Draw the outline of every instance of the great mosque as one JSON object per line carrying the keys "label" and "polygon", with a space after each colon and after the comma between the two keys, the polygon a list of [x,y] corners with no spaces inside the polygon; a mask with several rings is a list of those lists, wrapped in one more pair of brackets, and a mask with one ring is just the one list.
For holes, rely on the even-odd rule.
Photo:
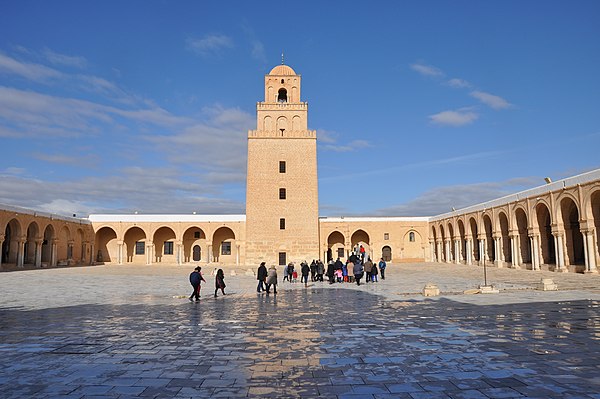
{"label": "great mosque", "polygon": [[600,243],[600,169],[487,202],[433,217],[319,217],[317,173],[316,132],[308,129],[308,103],[301,101],[301,77],[288,65],[277,65],[265,77],[264,101],[257,103],[257,127],[248,132],[248,153],[246,215],[204,215],[96,214],[84,219],[59,216],[12,206],[0,206],[0,269],[11,269],[100,264],[164,264],[255,265],[262,261],[280,265],[304,260],[346,258],[352,249],[362,245],[373,259],[383,258],[391,262],[439,262],[492,265],[509,268],[546,269],[561,272],[597,273]]}

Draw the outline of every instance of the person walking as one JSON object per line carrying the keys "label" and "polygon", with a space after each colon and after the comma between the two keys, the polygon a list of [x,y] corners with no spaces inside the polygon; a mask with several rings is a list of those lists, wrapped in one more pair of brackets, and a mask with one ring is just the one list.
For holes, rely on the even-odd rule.
{"label": "person walking", "polygon": [[200,301],[200,293],[201,281],[206,281],[203,277],[201,273],[201,267],[197,266],[194,270],[190,275],[189,278],[190,282],[193,287],[193,291],[190,297],[189,298],[190,301],[194,301],[194,297],[196,301]]}
{"label": "person walking", "polygon": [[359,284],[360,286],[360,279],[362,278],[363,274],[363,268],[362,264],[358,261],[353,265],[353,272],[355,280],[358,286]]}
{"label": "person walking", "polygon": [[366,279],[365,280],[367,284],[370,280],[371,281],[372,276],[371,275],[373,264],[369,257],[365,263],[364,261],[364,271],[366,275]]}
{"label": "person walking", "polygon": [[274,294],[278,294],[276,289],[277,285],[277,271],[275,266],[271,266],[268,271],[268,275],[266,279],[266,291],[267,295],[269,295],[271,286],[273,287],[274,293]]}
{"label": "person walking", "polygon": [[294,264],[291,262],[290,262],[287,267],[287,271],[290,284],[292,281],[293,283],[294,268]]}
{"label": "person walking", "polygon": [[304,281],[305,288],[306,286],[307,288],[308,277],[310,272],[310,268],[306,261],[304,261],[301,265],[301,272],[302,276],[301,278],[301,282]]}
{"label": "person walking", "polygon": [[317,265],[315,260],[314,259],[311,263],[310,267],[311,281],[312,282],[316,281],[316,279]]}
{"label": "person walking", "polygon": [[325,267],[322,261],[320,260],[318,260],[317,265],[317,281],[319,281],[323,282],[323,276],[325,272]]}
{"label": "person walking", "polygon": [[387,265],[386,264],[385,260],[382,257],[379,262],[379,268],[381,275],[381,279],[384,280],[385,280],[385,270]]}
{"label": "person walking", "polygon": [[262,262],[259,267],[257,271],[257,278],[258,282],[257,291],[259,293],[262,291],[266,291],[266,289],[264,285],[268,274],[265,262]]}
{"label": "person walking", "polygon": [[373,263],[371,274],[373,283],[374,282],[378,282],[378,267],[376,263]]}
{"label": "person walking", "polygon": [[217,292],[219,289],[221,290],[223,295],[225,295],[224,289],[226,286],[224,280],[224,273],[222,269],[218,269],[218,270],[215,277],[215,288],[214,297],[217,297]]}
{"label": "person walking", "polygon": [[[346,268],[348,275],[348,282],[352,283],[354,278],[353,274],[354,268],[355,263],[351,260],[355,257],[353,256],[351,256],[346,263]],[[356,260],[357,262],[359,261],[357,260]]]}

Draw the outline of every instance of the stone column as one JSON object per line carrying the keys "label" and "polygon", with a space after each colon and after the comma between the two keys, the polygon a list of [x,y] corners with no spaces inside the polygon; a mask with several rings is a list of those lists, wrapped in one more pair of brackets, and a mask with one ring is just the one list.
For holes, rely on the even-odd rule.
{"label": "stone column", "polygon": [[118,247],[117,260],[118,265],[122,265],[123,263],[123,253],[124,241],[118,241],[117,243]]}
{"label": "stone column", "polygon": [[448,239],[444,241],[445,257],[445,262],[447,263],[451,263],[452,261],[452,257],[450,247],[450,240]]}
{"label": "stone column", "polygon": [[429,241],[430,247],[430,260],[431,262],[435,262],[435,245],[433,240],[431,240]]}
{"label": "stone column", "polygon": [[239,266],[240,262],[240,244],[236,244],[236,265]]}
{"label": "stone column", "polygon": [[153,263],[154,244],[153,243],[152,241],[146,241],[146,264],[148,265],[152,265]]}
{"label": "stone column", "polygon": [[495,236],[494,238],[493,236],[494,242],[494,262],[497,267],[502,267],[501,246],[501,237],[497,236]]}
{"label": "stone column", "polygon": [[439,263],[443,262],[443,254],[444,256],[443,243],[441,239],[437,241],[437,262],[439,262]]}
{"label": "stone column", "polygon": [[42,251],[43,239],[36,239],[35,242],[35,250],[34,267],[39,268],[41,267],[41,261]]}
{"label": "stone column", "polygon": [[81,248],[81,254],[80,263],[81,265],[85,265],[86,259],[86,252],[88,241],[82,241]]}
{"label": "stone column", "polygon": [[532,270],[541,270],[540,266],[539,251],[538,244],[539,240],[538,239],[538,235],[534,234],[530,234],[532,235],[529,235],[531,243],[531,252]]}
{"label": "stone column", "polygon": [[95,258],[95,243],[91,241],[90,248],[89,265],[94,265],[95,263],[94,256]]}
{"label": "stone column", "polygon": [[477,240],[478,245],[479,259],[479,265],[483,265],[483,263],[485,260],[485,239],[479,238]]}
{"label": "stone column", "polygon": [[207,260],[207,264],[210,264],[212,261],[212,244],[209,244],[208,246]]}
{"label": "stone column", "polygon": [[18,246],[17,257],[17,265],[15,265],[19,268],[24,268],[24,254],[26,239],[26,237],[21,237],[17,239]]}
{"label": "stone column", "polygon": [[177,241],[176,244],[176,263],[177,265],[181,265],[183,263],[182,260],[182,243],[181,241]]}
{"label": "stone column", "polygon": [[510,235],[511,256],[511,268],[517,268],[516,248],[516,236],[514,235]]}
{"label": "stone column", "polygon": [[557,230],[552,233],[555,237],[555,252],[557,272],[568,272],[568,268],[565,266],[564,251],[564,230]]}
{"label": "stone column", "polygon": [[73,259],[74,241],[75,240],[69,240],[67,243],[67,264],[70,265],[70,264]]}
{"label": "stone column", "polygon": [[468,265],[472,265],[473,252],[472,247],[472,237],[471,239],[470,237],[466,239],[466,264]]}
{"label": "stone column", "polygon": [[582,231],[584,240],[584,250],[586,258],[586,269],[585,273],[598,273],[596,262],[594,236],[594,229],[590,228]]}
{"label": "stone column", "polygon": [[454,259],[456,264],[460,264],[461,262],[461,241],[462,240],[458,239],[454,241],[455,255],[455,259]]}
{"label": "stone column", "polygon": [[51,250],[50,263],[50,267],[56,267],[57,265],[57,239],[52,239],[51,242]]}

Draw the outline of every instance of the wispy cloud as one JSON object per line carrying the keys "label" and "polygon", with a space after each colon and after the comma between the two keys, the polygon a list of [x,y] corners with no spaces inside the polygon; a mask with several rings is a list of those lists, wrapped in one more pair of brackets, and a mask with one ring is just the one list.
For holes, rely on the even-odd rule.
{"label": "wispy cloud", "polygon": [[513,106],[506,100],[499,96],[488,93],[481,91],[471,91],[470,95],[486,105],[496,110],[505,109]]}
{"label": "wispy cloud", "polygon": [[440,69],[436,67],[419,62],[410,65],[411,69],[412,69],[420,74],[424,76],[433,77],[439,77],[444,76],[444,72]]}
{"label": "wispy cloud", "polygon": [[267,57],[265,52],[265,48],[263,43],[257,36],[255,32],[248,23],[243,23],[242,28],[250,44],[251,57],[264,64],[268,63],[267,62]]}
{"label": "wispy cloud", "polygon": [[62,73],[56,70],[43,65],[19,61],[0,52],[0,73],[14,74],[30,80],[40,82],[63,77]]}
{"label": "wispy cloud", "polygon": [[451,211],[453,208],[458,209],[497,198],[535,186],[542,179],[529,177],[524,177],[498,182],[488,182],[439,187],[426,192],[414,199],[405,203],[381,209],[375,212],[377,215],[384,216],[394,215],[403,216],[433,216]]}
{"label": "wispy cloud", "polygon": [[100,123],[123,127],[118,118],[123,118],[145,124],[149,123],[154,125],[173,126],[189,123],[189,119],[176,116],[161,108],[141,108],[137,107],[123,108],[95,103],[91,101],[60,97],[0,86],[0,128],[0,134],[11,137],[15,135],[22,137],[49,136],[60,137],[70,137],[96,134],[103,127]]}
{"label": "wispy cloud", "polygon": [[471,108],[463,108],[465,109],[443,111],[429,116],[431,122],[439,125],[456,127],[463,126],[469,124],[473,122],[478,118],[478,114],[474,112]]}
{"label": "wispy cloud", "polygon": [[318,143],[320,148],[327,151],[340,152],[347,152],[358,151],[372,146],[367,140],[360,139],[354,140],[344,143],[339,143],[339,136],[340,136],[337,132],[323,129],[318,129],[317,133]]}
{"label": "wispy cloud", "polygon": [[72,67],[81,68],[85,68],[87,65],[87,61],[84,57],[78,56],[73,56],[57,53],[47,48],[45,48],[43,52],[44,55],[49,62],[55,65],[67,66]]}
{"label": "wispy cloud", "polygon": [[205,178],[211,182],[241,182],[245,180],[247,154],[247,141],[245,140],[247,133],[255,124],[254,116],[237,108],[224,108],[220,106],[204,109],[203,115],[205,119],[196,122],[175,133],[164,135],[155,135],[145,136],[146,140],[154,144],[159,152],[164,153],[173,165],[192,165],[196,168],[202,168]]}
{"label": "wispy cloud", "polygon": [[467,81],[462,79],[456,78],[455,78],[448,80],[445,84],[453,88],[470,88],[471,84]]}
{"label": "wispy cloud", "polygon": [[[145,213],[182,213],[195,211],[208,214],[223,213],[244,213],[244,204],[238,201],[222,198],[209,186],[195,182],[181,180],[181,172],[171,168],[128,168],[120,171],[116,175],[100,177],[88,177],[76,180],[47,181],[19,176],[0,174],[0,203],[4,203],[66,215],[77,214],[82,217],[92,213],[104,213],[108,212],[127,213],[138,211]],[[105,187],[119,187],[119,190],[106,190]]]}
{"label": "wispy cloud", "polygon": [[200,38],[188,38],[186,41],[186,47],[190,50],[202,56],[211,56],[220,54],[222,50],[233,47],[233,40],[229,36],[218,34],[210,34]]}

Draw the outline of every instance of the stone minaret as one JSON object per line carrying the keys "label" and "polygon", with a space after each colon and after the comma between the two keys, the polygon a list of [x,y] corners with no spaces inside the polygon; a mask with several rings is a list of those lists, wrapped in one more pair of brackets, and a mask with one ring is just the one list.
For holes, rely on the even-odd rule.
{"label": "stone minaret", "polygon": [[248,158],[246,204],[246,263],[250,265],[265,261],[268,265],[289,262],[311,261],[319,257],[318,194],[316,147],[316,131],[307,129],[308,104],[300,100],[301,78],[291,67],[282,64],[275,67],[265,77],[265,101],[257,103],[257,129],[248,132]]}

